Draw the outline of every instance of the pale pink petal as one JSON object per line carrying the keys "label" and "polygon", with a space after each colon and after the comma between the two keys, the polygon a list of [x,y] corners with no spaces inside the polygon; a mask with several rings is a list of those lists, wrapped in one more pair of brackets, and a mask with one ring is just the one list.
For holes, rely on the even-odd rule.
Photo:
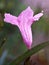
{"label": "pale pink petal", "polygon": [[29,7],[23,11],[22,14],[28,18],[29,18],[33,17],[34,13],[32,9]]}
{"label": "pale pink petal", "polygon": [[37,14],[33,17],[34,21],[38,21],[40,18],[41,17],[43,16],[43,12]]}
{"label": "pale pink petal", "polygon": [[16,25],[18,25],[18,22],[17,17],[12,15],[8,13],[5,13],[4,16],[5,16],[4,21],[11,24]]}
{"label": "pale pink petal", "polygon": [[34,13],[33,10],[29,7],[23,11],[22,12],[21,14],[20,12],[20,16],[19,14],[18,19],[22,22],[26,23],[27,22],[31,22],[28,20],[31,20],[33,16]]}
{"label": "pale pink petal", "polygon": [[33,38],[32,40],[32,33],[30,25],[29,27],[28,24],[24,23],[23,23],[25,25],[21,25],[20,28],[20,29],[24,42],[28,49],[31,49],[32,42]]}

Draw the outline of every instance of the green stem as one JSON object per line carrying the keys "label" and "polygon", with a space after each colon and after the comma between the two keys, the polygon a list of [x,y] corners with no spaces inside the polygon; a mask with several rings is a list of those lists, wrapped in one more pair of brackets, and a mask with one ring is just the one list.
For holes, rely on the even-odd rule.
{"label": "green stem", "polygon": [[40,50],[49,45],[49,41],[47,42],[45,42],[34,47],[30,50],[29,50],[17,58],[15,58],[12,62],[11,61],[9,65],[19,65],[19,63],[20,63],[27,58],[32,55],[36,53]]}

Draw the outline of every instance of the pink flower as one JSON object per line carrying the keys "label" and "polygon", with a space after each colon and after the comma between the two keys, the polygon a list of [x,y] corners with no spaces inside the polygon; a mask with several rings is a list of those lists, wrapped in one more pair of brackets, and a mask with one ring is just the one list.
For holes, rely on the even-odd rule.
{"label": "pink flower", "polygon": [[29,7],[23,11],[18,17],[12,15],[8,13],[5,13],[4,17],[5,15],[4,21],[8,23],[10,23],[14,25],[17,25],[20,30],[21,34],[23,38],[24,42],[28,49],[30,49],[33,41],[32,36],[31,25],[32,25],[34,21],[38,21],[39,20],[42,15],[43,17],[43,12],[40,13],[34,16],[33,17],[34,13],[33,10]]}

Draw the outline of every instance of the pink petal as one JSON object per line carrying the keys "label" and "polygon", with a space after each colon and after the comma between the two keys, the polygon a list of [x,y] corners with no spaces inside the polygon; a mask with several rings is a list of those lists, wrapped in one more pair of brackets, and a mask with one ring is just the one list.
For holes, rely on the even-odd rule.
{"label": "pink petal", "polygon": [[38,21],[40,18],[41,17],[43,16],[43,12],[37,14],[33,17],[34,21]]}
{"label": "pink petal", "polygon": [[11,24],[16,25],[18,25],[17,17],[12,15],[8,13],[5,13],[4,16],[5,16],[4,21]]}
{"label": "pink petal", "polygon": [[[22,22],[26,23],[26,22],[30,22],[30,21],[28,21],[28,20],[31,20],[33,18],[33,14],[34,14],[33,10],[29,7],[23,11],[18,17],[19,20]],[[26,21],[27,20],[27,21]]]}
{"label": "pink petal", "polygon": [[24,42],[28,49],[30,49],[32,44],[32,33],[30,25],[29,27],[28,24],[24,23],[20,26],[20,29]]}
{"label": "pink petal", "polygon": [[28,18],[34,17],[33,16],[34,12],[33,11],[29,6],[28,8],[23,11],[22,14]]}

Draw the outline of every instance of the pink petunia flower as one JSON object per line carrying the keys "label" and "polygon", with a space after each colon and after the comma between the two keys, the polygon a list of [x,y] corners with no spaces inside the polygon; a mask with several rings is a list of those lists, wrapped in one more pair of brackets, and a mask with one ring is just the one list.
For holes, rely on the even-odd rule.
{"label": "pink petunia flower", "polygon": [[33,41],[32,36],[31,25],[32,25],[34,21],[38,21],[39,20],[42,15],[43,17],[43,12],[40,13],[35,15],[36,16],[33,16],[34,14],[33,10],[29,7],[23,11],[18,17],[12,15],[8,13],[5,13],[4,17],[5,15],[4,21],[8,23],[10,23],[14,25],[18,26],[19,29],[23,38],[24,42],[28,49],[31,49],[31,46]]}

